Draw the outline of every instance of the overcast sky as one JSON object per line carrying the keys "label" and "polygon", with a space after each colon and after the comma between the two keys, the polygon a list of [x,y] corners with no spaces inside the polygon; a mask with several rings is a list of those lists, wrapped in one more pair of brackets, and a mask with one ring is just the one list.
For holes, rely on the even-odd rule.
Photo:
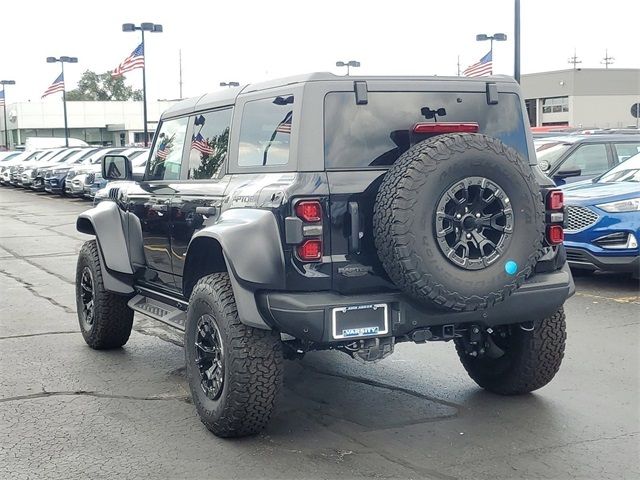
{"label": "overcast sky", "polygon": [[[494,73],[513,74],[513,0],[397,0],[375,1],[324,0],[317,2],[301,0],[187,1],[146,0],[66,1],[3,0],[0,21],[1,48],[0,79],[14,79],[18,84],[7,89],[8,101],[37,100],[59,73],[59,64],[45,64],[46,56],[78,56],[79,64],[68,66],[66,74],[67,89],[74,88],[82,72],[87,69],[102,72],[116,67],[139,43],[139,33],[122,33],[120,25],[125,22],[151,22],[163,24],[164,33],[147,35],[147,80],[149,99],[178,98],[178,51],[182,49],[184,97],[193,96],[218,89],[221,81],[251,82],[314,71],[342,72],[335,65],[336,60],[359,60],[362,65],[357,74],[377,74],[456,75],[458,54],[463,69],[489,51],[489,42],[475,42],[475,33],[507,33],[508,41],[494,44]],[[584,68],[600,67],[607,47],[615,60],[612,68],[640,68],[640,0],[608,0],[604,2],[577,0],[522,0],[522,74],[568,68],[567,60],[576,48]],[[141,69],[127,74],[127,84],[141,88]],[[56,101],[59,95],[52,95],[48,101]]]}

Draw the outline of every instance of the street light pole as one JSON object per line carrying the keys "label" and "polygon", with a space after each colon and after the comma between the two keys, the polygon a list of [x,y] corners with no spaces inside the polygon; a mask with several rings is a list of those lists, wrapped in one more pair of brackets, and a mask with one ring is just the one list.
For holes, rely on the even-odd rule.
{"label": "street light pole", "polygon": [[147,108],[146,77],[146,56],[145,35],[145,31],[159,33],[163,32],[163,26],[159,24],[155,24],[150,22],[145,22],[137,26],[131,23],[122,24],[122,31],[124,32],[141,31],[141,38],[142,50],[144,57],[144,62],[142,66],[143,88],[143,111],[144,133],[144,146],[148,147],[148,131]]}
{"label": "street light pole", "polygon": [[516,82],[520,83],[520,59],[521,61],[520,52],[521,48],[520,43],[521,34],[520,29],[520,0],[515,0],[514,11],[514,78]]}
{"label": "street light pole", "polygon": [[345,75],[349,76],[350,74],[350,67],[354,67],[355,68],[360,67],[360,63],[359,61],[351,60],[352,61],[345,62],[341,61],[337,61],[336,64],[337,67],[347,67],[347,74]]}
{"label": "street light pole", "polygon": [[[490,40],[490,52],[491,60],[493,63],[493,44],[494,40],[497,41],[507,41],[507,35],[503,33],[496,33],[493,35],[480,34],[476,35],[476,41],[483,41]],[[493,74],[493,67],[492,72]]]}
{"label": "street light pole", "polygon": [[4,114],[5,146],[7,150],[9,150],[8,129],[7,121],[6,108],[7,103],[6,96],[5,85],[15,85],[15,80],[1,80],[0,83],[2,85],[3,101],[3,108]]}
{"label": "street light pole", "polygon": [[65,146],[69,148],[69,136],[67,116],[66,97],[66,86],[64,74],[64,63],[77,63],[79,58],[75,57],[62,56],[58,58],[52,57],[47,57],[47,63],[52,63],[61,62],[61,70],[63,83],[63,87],[62,91],[63,95],[63,104],[64,122],[65,142]]}

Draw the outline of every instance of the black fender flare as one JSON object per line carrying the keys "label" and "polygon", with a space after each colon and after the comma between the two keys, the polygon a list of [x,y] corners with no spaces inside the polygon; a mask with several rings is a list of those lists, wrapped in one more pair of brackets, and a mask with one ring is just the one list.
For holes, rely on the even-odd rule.
{"label": "black fender flare", "polygon": [[222,213],[216,223],[196,232],[193,236],[187,250],[186,264],[189,265],[189,256],[193,254],[192,247],[197,239],[206,238],[213,239],[220,245],[226,266],[230,276],[240,320],[245,324],[253,327],[266,329],[270,328],[258,311],[255,295],[256,290],[285,288],[285,262],[279,228],[274,214],[270,210],[250,209],[230,209]]}

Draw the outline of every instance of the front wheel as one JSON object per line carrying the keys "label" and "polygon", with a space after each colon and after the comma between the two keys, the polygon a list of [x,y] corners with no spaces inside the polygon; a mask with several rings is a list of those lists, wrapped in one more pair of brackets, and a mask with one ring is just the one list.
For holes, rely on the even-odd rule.
{"label": "front wheel", "polygon": [[185,333],[186,372],[194,404],[203,424],[216,435],[222,437],[237,437],[255,434],[265,427],[271,416],[277,394],[282,382],[282,368],[283,358],[280,337],[276,332],[248,327],[240,322],[228,273],[217,273],[201,278],[195,286],[190,298]]}
{"label": "front wheel", "polygon": [[566,326],[564,310],[560,308],[557,312],[549,317],[526,324],[494,327],[486,345],[491,347],[481,355],[469,350],[462,339],[455,339],[456,349],[462,364],[469,375],[479,386],[491,392],[503,395],[514,395],[528,393],[544,386],[551,381],[559,369],[563,358],[566,340]]}
{"label": "front wheel", "polygon": [[128,298],[108,291],[104,287],[101,264],[96,239],[84,243],[79,254],[76,273],[76,298],[77,312],[81,331],[85,341],[93,349],[109,349],[121,347],[128,341],[132,328],[134,312],[127,306]]}

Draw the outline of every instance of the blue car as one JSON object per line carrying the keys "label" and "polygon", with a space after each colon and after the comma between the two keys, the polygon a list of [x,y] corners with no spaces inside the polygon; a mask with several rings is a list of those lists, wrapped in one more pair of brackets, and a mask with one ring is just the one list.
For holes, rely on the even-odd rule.
{"label": "blue car", "polygon": [[565,197],[566,214],[565,223],[565,246],[570,266],[576,269],[632,273],[637,278],[640,272],[639,248],[638,244],[640,237],[640,154],[636,154],[604,174],[592,180],[575,183],[562,187]]}

